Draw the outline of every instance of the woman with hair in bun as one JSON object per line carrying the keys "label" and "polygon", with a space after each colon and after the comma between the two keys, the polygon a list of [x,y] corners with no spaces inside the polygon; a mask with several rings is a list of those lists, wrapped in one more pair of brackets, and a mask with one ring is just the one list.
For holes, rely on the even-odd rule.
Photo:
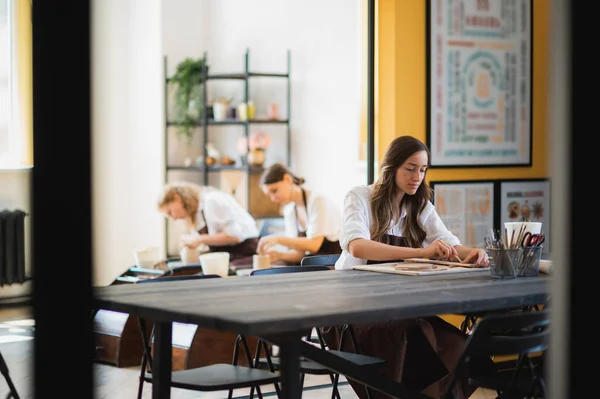
{"label": "woman with hair in bun", "polygon": [[[270,235],[262,237],[259,241],[257,249],[258,254],[270,254],[271,263],[290,265],[298,265],[303,257],[311,255],[338,254],[342,252],[339,242],[339,237],[341,226],[341,210],[332,200],[321,194],[303,187],[304,179],[297,176],[282,164],[277,163],[270,166],[262,175],[259,183],[262,190],[273,202],[282,205],[285,229],[285,235]],[[286,250],[279,250],[283,246]]]}

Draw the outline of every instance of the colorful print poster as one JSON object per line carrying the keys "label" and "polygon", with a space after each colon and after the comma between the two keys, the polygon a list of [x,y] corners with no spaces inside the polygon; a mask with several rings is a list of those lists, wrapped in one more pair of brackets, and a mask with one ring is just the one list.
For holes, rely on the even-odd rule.
{"label": "colorful print poster", "polygon": [[432,182],[431,186],[434,191],[434,204],[437,212],[448,229],[461,240],[461,244],[470,247],[485,248],[484,238],[492,236],[490,232],[494,227],[494,182],[486,182],[469,183],[465,182],[437,183]]}
{"label": "colorful print poster", "polygon": [[524,180],[520,181],[503,181],[500,186],[500,192],[501,198],[500,203],[501,227],[506,222],[517,222],[523,220],[542,223],[542,232],[546,235],[546,239],[543,245],[543,253],[549,253],[550,249],[549,245],[550,237],[550,182],[547,180]]}
{"label": "colorful print poster", "polygon": [[431,163],[433,167],[514,166],[531,166],[531,82],[532,60],[531,33],[531,0],[428,0],[428,41],[429,45],[428,64],[428,144],[431,151]]}

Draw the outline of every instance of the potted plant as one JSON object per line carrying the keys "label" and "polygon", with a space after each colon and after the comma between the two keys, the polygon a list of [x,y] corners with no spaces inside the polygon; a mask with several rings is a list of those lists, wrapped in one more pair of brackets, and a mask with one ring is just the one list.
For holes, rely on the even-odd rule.
{"label": "potted plant", "polygon": [[248,140],[244,137],[240,137],[237,142],[237,148],[238,152],[242,157],[245,155],[249,165],[254,166],[262,166],[265,161],[266,149],[271,145],[272,141],[271,136],[264,132],[256,132],[249,135]]}
{"label": "potted plant", "polygon": [[188,57],[177,65],[176,71],[170,80],[174,88],[174,96],[175,104],[174,109],[176,113],[177,131],[180,135],[186,137],[189,143],[192,138],[194,126],[202,116],[203,112],[202,89],[201,85],[208,70],[204,58],[194,59]]}

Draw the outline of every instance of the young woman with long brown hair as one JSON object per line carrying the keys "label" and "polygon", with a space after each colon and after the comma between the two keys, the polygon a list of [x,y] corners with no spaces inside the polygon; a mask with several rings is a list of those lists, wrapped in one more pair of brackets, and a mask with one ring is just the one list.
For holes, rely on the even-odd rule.
{"label": "young woman with long brown hair", "polygon": [[[336,265],[336,269],[350,269],[354,266],[372,263],[389,262],[416,257],[455,260],[459,257],[462,261],[486,266],[490,263],[484,249],[461,246],[459,239],[446,228],[431,202],[431,191],[424,180],[430,163],[430,152],[424,143],[412,136],[399,136],[391,142],[384,157],[377,181],[372,185],[355,187],[348,192],[344,201],[343,222],[340,240],[343,251]],[[384,374],[434,398],[439,398],[444,394],[467,336],[457,328],[439,317],[427,317],[353,326],[361,353],[386,359]],[[338,347],[340,330],[336,327],[323,328],[328,345]],[[474,391],[465,384],[459,384],[455,398],[466,399]],[[351,382],[357,393],[362,399],[365,389]],[[388,398],[378,392],[374,392],[374,398]]]}

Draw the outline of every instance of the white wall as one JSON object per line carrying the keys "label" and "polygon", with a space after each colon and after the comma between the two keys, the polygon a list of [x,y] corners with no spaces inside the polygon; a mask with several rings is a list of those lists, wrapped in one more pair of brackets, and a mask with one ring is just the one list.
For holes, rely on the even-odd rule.
{"label": "white wall", "polygon": [[[31,209],[31,168],[27,167],[21,167],[12,169],[0,169],[0,211],[6,209],[12,210],[19,209],[26,212],[30,215],[25,218],[25,262],[26,276],[32,276],[31,235],[31,221],[33,217]],[[31,280],[21,284],[13,284],[0,287],[0,298],[18,297],[32,294],[32,284]]]}
{"label": "white wall", "polygon": [[[156,210],[155,199],[164,181],[164,105],[163,54],[168,57],[168,73],[172,74],[178,62],[187,57],[199,58],[206,50],[211,73],[244,71],[244,52],[250,48],[250,69],[259,72],[284,72],[287,67],[286,50],[291,50],[291,162],[293,171],[307,180],[307,186],[331,196],[341,205],[346,192],[351,186],[366,182],[366,172],[358,157],[361,67],[360,60],[360,13],[358,0],[252,0],[94,0],[92,4],[92,69],[93,215],[94,285],[106,285],[133,264],[132,249],[159,245],[164,256],[164,219]],[[257,116],[266,113],[266,103],[278,102],[283,116],[288,114],[285,102],[285,80],[257,79],[250,82],[250,94],[257,107]],[[240,127],[211,128],[210,138],[223,152],[235,158],[234,140],[244,132]],[[276,142],[267,154],[267,163],[285,160],[285,127],[264,125],[260,127],[273,135]],[[238,82],[211,82],[208,93],[211,98],[234,95],[234,102],[242,100],[243,86]],[[191,149],[177,148],[176,136],[170,138],[169,157],[195,156],[201,153],[199,134]],[[180,174],[170,178],[189,178],[189,174]]]}
{"label": "white wall", "polygon": [[156,210],[156,198],[164,180],[163,143],[163,82],[161,38],[161,0],[94,0],[92,4],[92,82],[93,216],[94,285],[107,285],[135,262],[132,253],[133,248],[152,246],[162,246],[164,242],[164,219]]}
{"label": "white wall", "polygon": [[[210,73],[241,72],[244,68],[244,52],[250,50],[250,70],[257,72],[285,72],[287,68],[286,50],[291,51],[291,166],[293,171],[307,180],[306,186],[329,195],[341,204],[345,193],[352,185],[366,183],[366,168],[358,162],[360,107],[360,79],[367,79],[360,62],[360,17],[359,0],[226,0],[164,0],[162,5],[163,51],[168,58],[169,73],[173,72],[178,62],[187,57],[200,58],[206,50]],[[287,115],[285,80],[255,78],[250,81],[250,96],[257,107],[257,116],[265,113],[268,102],[277,102],[283,115]],[[210,127],[209,141],[215,142],[222,151],[235,159],[234,140],[244,132],[240,127]],[[267,164],[276,161],[285,161],[285,130],[284,126],[265,125],[254,127],[269,132],[276,142],[267,154]],[[210,81],[209,97],[234,96],[234,105],[243,99],[243,86],[240,82]],[[201,150],[197,137],[195,152],[191,156],[199,154]]]}

